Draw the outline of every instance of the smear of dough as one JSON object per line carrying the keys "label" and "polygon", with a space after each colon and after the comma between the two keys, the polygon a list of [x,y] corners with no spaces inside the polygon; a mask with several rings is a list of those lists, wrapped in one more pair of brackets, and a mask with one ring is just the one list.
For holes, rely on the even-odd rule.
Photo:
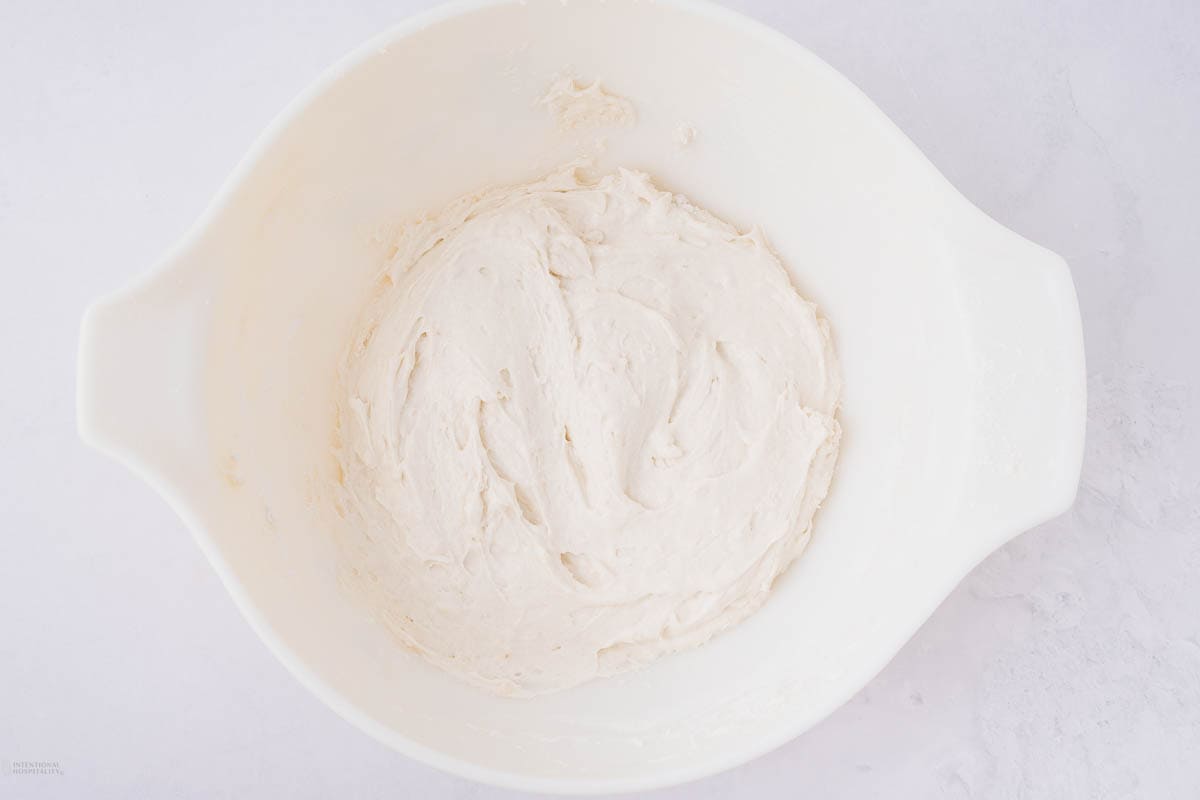
{"label": "smear of dough", "polygon": [[841,386],[827,325],[756,232],[743,233],[629,169],[591,180],[575,168],[533,183],[481,191],[406,229],[346,354],[340,377],[340,499],[348,517],[340,535],[350,584],[400,642],[467,682],[504,694],[531,696],[619,672],[704,642],[761,607],[774,581],[804,549],[834,469],[841,432],[835,415]]}
{"label": "smear of dough", "polygon": [[632,127],[636,122],[637,116],[632,102],[626,98],[609,92],[597,81],[590,83],[583,83],[572,77],[563,77],[554,82],[537,103],[547,108],[555,119],[560,130],[567,131],[611,126]]}
{"label": "smear of dough", "polygon": [[686,123],[682,123],[675,129],[675,142],[678,148],[682,149],[691,145],[694,141],[698,132],[695,127]]}

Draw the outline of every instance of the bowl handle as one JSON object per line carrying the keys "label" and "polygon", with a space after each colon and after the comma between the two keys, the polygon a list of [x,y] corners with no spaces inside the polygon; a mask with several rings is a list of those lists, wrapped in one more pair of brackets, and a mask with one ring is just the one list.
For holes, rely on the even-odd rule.
{"label": "bowl handle", "polygon": [[[1062,257],[1015,234],[971,206],[952,224],[949,240],[953,261],[959,268],[970,351],[977,355],[969,365],[974,410],[971,424],[974,440],[970,449],[961,521],[967,530],[980,530],[981,558],[1016,535],[1065,511],[1074,502],[1082,464],[1086,418],[1086,373],[1080,312],[1070,272]],[[1013,398],[1010,403],[997,407],[994,397]]]}
{"label": "bowl handle", "polygon": [[147,478],[177,479],[197,469],[205,446],[202,385],[205,344],[211,324],[212,292],[206,270],[197,268],[197,253],[186,248],[166,260],[167,264],[133,286],[96,301],[86,310],[81,327],[77,382],[77,425],[83,441],[117,458]]}

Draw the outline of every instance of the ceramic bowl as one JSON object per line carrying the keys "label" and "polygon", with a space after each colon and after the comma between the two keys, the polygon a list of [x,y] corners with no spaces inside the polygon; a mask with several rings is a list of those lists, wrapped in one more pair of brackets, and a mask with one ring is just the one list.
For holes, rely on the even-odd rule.
{"label": "ceramic bowl", "polygon": [[[965,200],[861,92],[802,47],[760,24],[707,3],[678,0],[528,1],[462,3],[416,17],[359,48],[295,101],[260,139],[195,227],[151,275],[90,307],[82,326],[78,422],[84,439],[123,461],[160,491],[180,513],[256,632],[299,679],[347,720],[408,756],[483,782],[537,790],[580,793],[640,789],[688,781],[744,762],[798,735],[843,703],[879,671],[975,563],[1015,535],[1064,511],[1074,499],[1083,449],[1085,389],[1081,326],[1072,282],[1064,260],[995,223]],[[535,699],[506,699],[466,686],[398,647],[341,587],[322,489],[330,479],[335,366],[399,222],[484,186],[531,180],[582,154],[596,158],[598,167],[632,166],[739,226],[760,225],[799,285],[830,319],[844,373],[844,450],[808,552],[779,580],[767,604],[750,619],[698,649],[664,658],[644,669]],[[634,102],[639,122],[629,129],[560,131],[537,99],[563,73],[594,81]],[[694,127],[695,141],[681,148],[676,131]]]}

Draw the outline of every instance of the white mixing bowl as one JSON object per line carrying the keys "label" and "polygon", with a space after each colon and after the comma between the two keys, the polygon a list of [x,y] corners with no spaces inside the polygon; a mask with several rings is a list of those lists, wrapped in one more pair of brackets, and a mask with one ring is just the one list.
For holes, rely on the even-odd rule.
{"label": "white mixing bowl", "polygon": [[[78,422],[85,440],[121,459],[161,491],[184,518],[255,630],[306,686],[354,724],[405,754],[483,782],[547,791],[596,792],[652,787],[693,779],[746,761],[801,733],[850,697],[881,668],[971,567],[1010,537],[1067,509],[1075,494],[1083,447],[1085,391],[1081,329],[1072,282],[1062,259],[1002,228],[965,201],[861,92],[801,47],[759,24],[706,3],[680,0],[529,0],[461,4],[414,19],[362,47],[307,91],[265,134],[191,233],[148,279],[91,307],[82,327]],[[331,430],[335,364],[397,223],[484,185],[530,180],[596,145],[596,132],[562,133],[535,100],[563,72],[602,82],[637,105],[637,127],[611,131],[599,166],[631,165],[738,225],[760,224],[803,290],[830,319],[844,372],[844,447],[835,480],[810,547],[753,618],[696,650],[662,659],[647,669],[537,699],[502,699],[463,685],[399,648],[340,588],[322,488],[332,471]],[[698,131],[689,148],[675,142],[681,123]]]}

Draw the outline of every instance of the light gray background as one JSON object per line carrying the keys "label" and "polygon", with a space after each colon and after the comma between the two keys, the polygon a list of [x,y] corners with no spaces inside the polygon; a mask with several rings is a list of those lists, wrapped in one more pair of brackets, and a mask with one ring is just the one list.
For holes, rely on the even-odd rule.
{"label": "light gray background", "polygon": [[[972,574],[885,671],[853,701],[807,735],[748,766],[655,798],[1195,798],[1200,792],[1200,278],[1200,4],[1195,0],[985,0],[737,0],[736,6],[789,33],[858,83],[971,199],[1004,223],[1069,259],[1083,310],[1089,360],[1090,442],[1075,510],[1011,543]],[[255,136],[288,101],[334,59],[427,2],[218,0],[180,3],[0,1],[0,404],[0,798],[509,798],[518,796],[452,778],[396,755],[350,727],[303,690],[253,636],[175,515],[142,482],[75,439],[73,397],[77,324],[86,302],[146,270],[187,229]],[[6,775],[13,760],[57,760],[64,775]]]}

